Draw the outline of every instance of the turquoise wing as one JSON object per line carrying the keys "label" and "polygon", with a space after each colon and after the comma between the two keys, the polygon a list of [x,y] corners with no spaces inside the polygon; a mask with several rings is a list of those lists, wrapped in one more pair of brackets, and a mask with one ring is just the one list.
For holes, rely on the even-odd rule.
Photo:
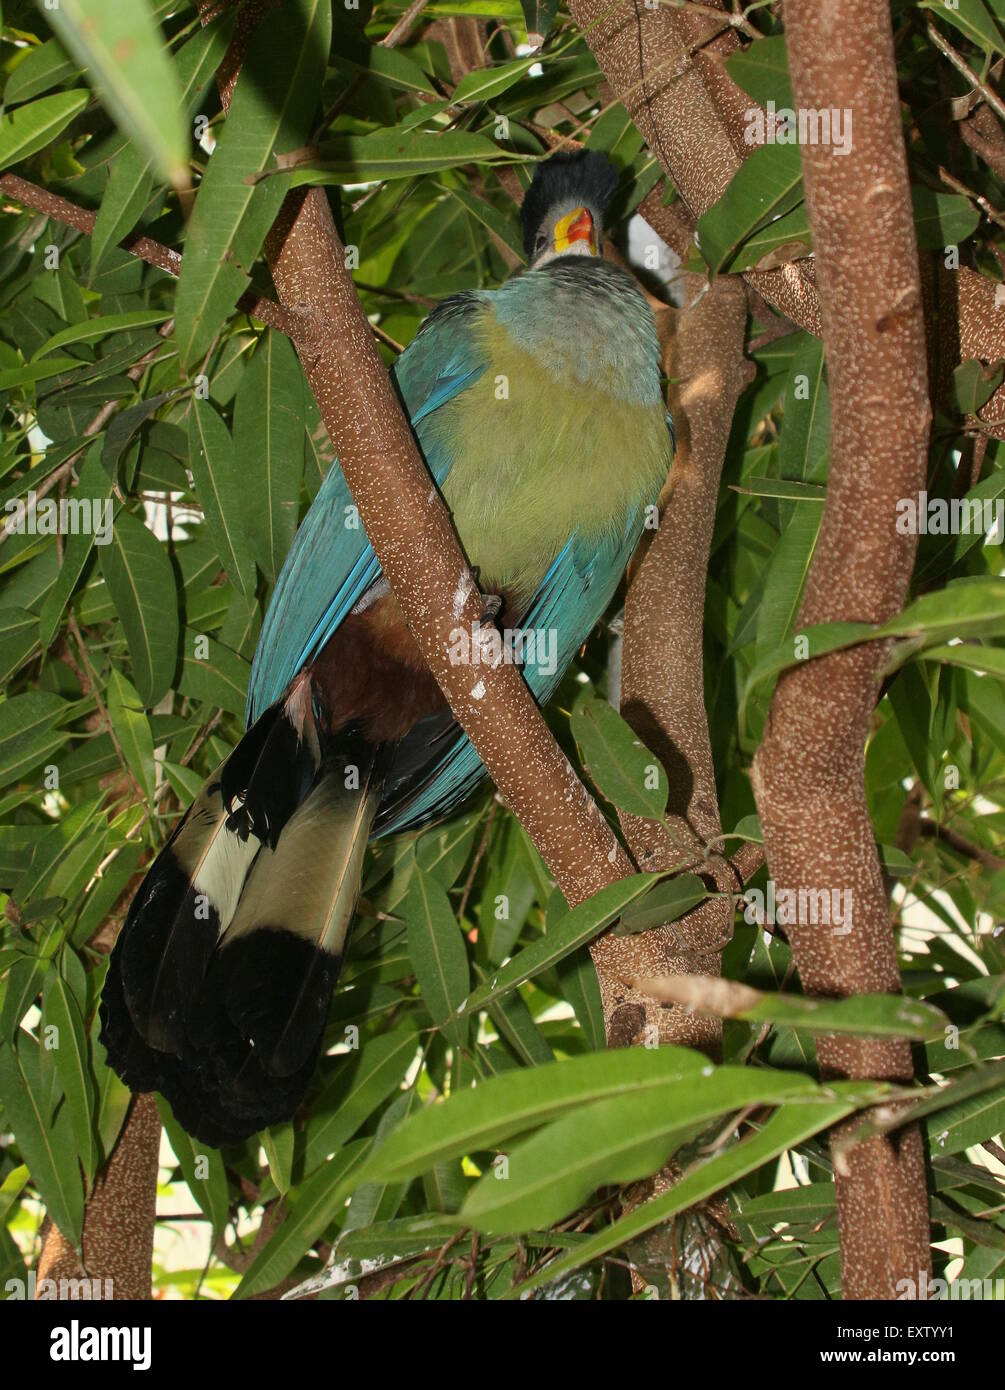
{"label": "turquoise wing", "polygon": [[[361,526],[342,470],[335,460],[296,535],[278,579],[266,616],[252,666],[245,714],[249,725],[281,697],[302,666],[318,654],[351,610],[381,576],[380,565]],[[443,301],[426,320],[396,364],[392,375],[421,447],[423,440],[422,421],[482,375],[488,365],[474,332],[474,319],[492,297],[491,292],[467,292]],[[433,448],[423,454],[434,480],[441,486],[453,460]]]}
{"label": "turquoise wing", "polygon": [[[641,499],[621,536],[610,536],[598,546],[587,547],[579,536],[573,536],[556,559],[519,623],[523,633],[535,633],[534,658],[523,665],[523,673],[538,704],[545,704],[555,692],[569,664],[608,606],[643,530],[646,504],[655,503],[656,497]],[[436,715],[422,721],[401,741],[389,774],[373,834],[382,836],[414,828],[449,813],[472,793],[486,772],[468,738],[449,715]]]}

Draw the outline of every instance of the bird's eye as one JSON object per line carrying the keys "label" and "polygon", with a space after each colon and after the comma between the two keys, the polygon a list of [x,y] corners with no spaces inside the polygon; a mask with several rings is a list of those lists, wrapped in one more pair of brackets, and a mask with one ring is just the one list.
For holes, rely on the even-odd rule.
{"label": "bird's eye", "polygon": [[534,252],[535,256],[540,254],[545,250],[548,240],[546,233],[539,233],[535,241]]}

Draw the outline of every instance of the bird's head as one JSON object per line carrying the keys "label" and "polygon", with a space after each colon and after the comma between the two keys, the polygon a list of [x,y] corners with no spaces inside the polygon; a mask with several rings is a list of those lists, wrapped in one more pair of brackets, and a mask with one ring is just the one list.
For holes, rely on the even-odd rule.
{"label": "bird's head", "polygon": [[521,218],[525,248],[533,270],[561,256],[578,255],[599,256],[607,206],[618,182],[616,170],[604,156],[594,151],[581,150],[571,153],[556,153],[538,166],[521,208]]}

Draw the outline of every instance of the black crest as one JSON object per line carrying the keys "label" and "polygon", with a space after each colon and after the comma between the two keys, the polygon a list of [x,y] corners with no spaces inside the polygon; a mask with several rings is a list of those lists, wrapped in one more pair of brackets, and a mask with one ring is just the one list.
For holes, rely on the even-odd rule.
{"label": "black crest", "polygon": [[520,213],[527,255],[532,256],[536,234],[552,207],[563,202],[578,202],[591,208],[602,222],[618,181],[617,171],[606,157],[596,151],[578,150],[570,153],[558,152],[537,166],[532,184],[525,197]]}

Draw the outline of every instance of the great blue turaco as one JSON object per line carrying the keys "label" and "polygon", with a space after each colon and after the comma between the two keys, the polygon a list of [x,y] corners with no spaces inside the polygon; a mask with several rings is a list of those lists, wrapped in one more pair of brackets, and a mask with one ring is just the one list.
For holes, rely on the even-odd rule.
{"label": "great blue turaco", "polygon": [[[429,671],[362,529],[346,525],[353,499],[335,462],[296,536],[271,598],[253,662],[247,704],[247,734],[211,776],[139,887],[111,956],[100,1009],[109,1062],[132,1090],[159,1090],[189,1133],[212,1145],[237,1142],[296,1113],[316,1065],[354,911],[367,840],[426,825],[458,807],[485,773]],[[539,165],[520,211],[529,267],[494,290],[464,290],[436,306],[394,366],[396,389],[482,592],[498,600],[497,623],[554,634],[558,659],[525,664],[524,674],[537,700],[545,703],[611,600],[671,466],[673,430],[661,392],[660,358],[653,314],[632,277],[600,256],[604,218],[618,179],[612,165],[598,152],[557,153]]]}

